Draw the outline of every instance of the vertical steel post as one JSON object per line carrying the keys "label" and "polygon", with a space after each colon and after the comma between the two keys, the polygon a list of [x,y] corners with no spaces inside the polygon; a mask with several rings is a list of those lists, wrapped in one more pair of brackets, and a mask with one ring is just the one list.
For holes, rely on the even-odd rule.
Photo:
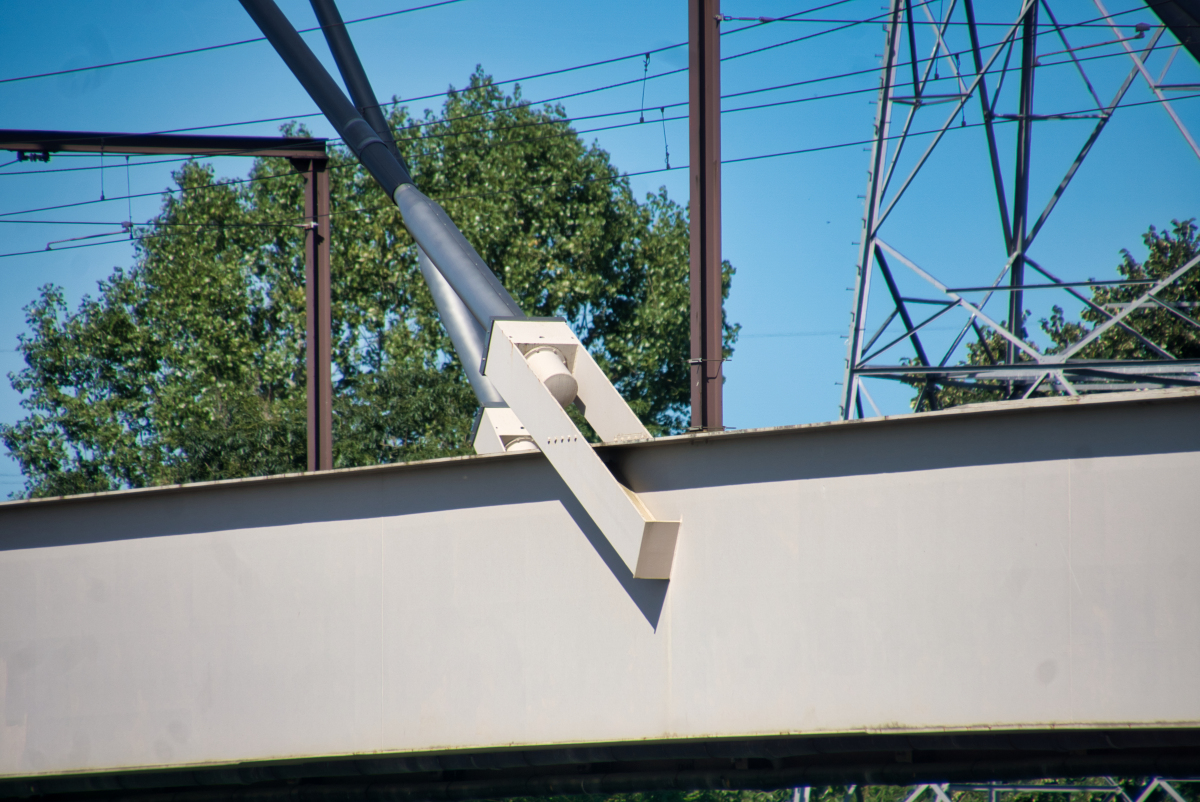
{"label": "vertical steel post", "polygon": [[327,159],[309,159],[301,168],[305,176],[305,212],[306,318],[306,349],[308,428],[308,471],[332,470],[332,421],[330,280],[330,192]]}
{"label": "vertical steel post", "polygon": [[691,346],[690,350],[691,428],[695,430],[723,430],[722,390],[723,378],[723,337],[721,227],[720,69],[719,0],[689,0],[689,116],[690,174],[690,260]]}
{"label": "vertical steel post", "polygon": [[[1011,285],[1014,289],[1010,294],[1008,329],[1022,339],[1026,336],[1023,325],[1023,295],[1025,256],[1028,222],[1028,209],[1034,82],[1037,36],[1038,3],[1033,0],[1027,6],[1022,25],[1022,49],[1019,118],[1018,122],[1013,210],[1013,227],[1010,257],[1014,256],[1010,277]],[[1019,352],[1012,342],[1006,344],[1006,363],[1013,364],[1017,361]]]}

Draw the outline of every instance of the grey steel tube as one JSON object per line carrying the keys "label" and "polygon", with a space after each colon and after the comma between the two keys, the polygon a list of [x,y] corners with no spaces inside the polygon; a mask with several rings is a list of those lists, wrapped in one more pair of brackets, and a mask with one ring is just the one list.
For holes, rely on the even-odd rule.
{"label": "grey steel tube", "polygon": [[461,299],[434,265],[422,248],[418,247],[418,258],[421,271],[429,287],[443,324],[453,344],[471,386],[481,405],[487,407],[507,406],[488,379],[480,371],[486,345],[486,332],[483,326],[474,318]]}
{"label": "grey steel tube", "polygon": [[[462,272],[462,279],[450,282],[462,287],[458,294],[480,296],[480,302],[469,305],[476,310],[475,316],[486,331],[492,317],[524,316],[522,312],[491,271],[465,239],[440,206],[423,195],[409,206],[416,209],[412,215],[401,206],[406,223],[420,243],[428,242],[435,255],[425,254],[446,277]],[[369,81],[336,6],[335,0],[310,0],[353,103],[397,158],[403,163]],[[475,281],[466,267],[467,263],[482,276],[483,282]],[[431,228],[423,223],[427,217],[433,221],[431,231],[418,236],[417,231]],[[496,295],[504,307],[503,311],[492,300],[491,295]],[[438,237],[443,230],[448,237]],[[483,285],[491,287],[490,294]]]}
{"label": "grey steel tube", "polygon": [[478,321],[487,329],[495,317],[525,317],[521,309],[440,206],[417,190],[407,170],[392,153],[345,95],[272,0],[240,0],[243,6],[356,156],[399,207],[408,230]]}
{"label": "grey steel tube", "polygon": [[401,164],[407,169],[407,165],[398,150],[391,132],[342,19],[334,0],[310,0],[313,9],[352,101],[362,115]]}
{"label": "grey steel tube", "polygon": [[441,207],[422,193],[412,183],[400,185],[395,191],[393,197],[411,234],[482,326],[489,331],[493,319],[499,317],[525,317],[524,313]]}
{"label": "grey steel tube", "polygon": [[272,0],[240,0],[242,5],[351,150],[391,197],[400,185],[411,184],[412,179],[407,170],[355,108]]}

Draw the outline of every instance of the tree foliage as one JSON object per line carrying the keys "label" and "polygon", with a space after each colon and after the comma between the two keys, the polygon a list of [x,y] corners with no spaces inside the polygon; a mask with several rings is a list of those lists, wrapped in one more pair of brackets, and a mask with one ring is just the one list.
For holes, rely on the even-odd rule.
{"label": "tree foliage", "polygon": [[[1128,250],[1122,250],[1122,260],[1116,269],[1122,280],[1156,282],[1166,278],[1200,253],[1200,235],[1194,220],[1172,221],[1171,230],[1158,231],[1153,225],[1142,238],[1149,254],[1144,262],[1137,261]],[[1042,322],[1042,328],[1052,342],[1051,352],[1061,351],[1109,318],[1094,307],[1117,313],[1150,289],[1145,283],[1096,287],[1090,296],[1093,306],[1083,309],[1080,323],[1068,322],[1061,308],[1054,307],[1051,318]],[[1200,359],[1200,329],[1162,306],[1145,305],[1130,313],[1124,320],[1130,327],[1177,359]],[[1158,359],[1169,358],[1151,348],[1123,327],[1112,326],[1077,354],[1080,359]],[[1192,269],[1154,296],[1178,308],[1193,319],[1200,310],[1200,269]]]}
{"label": "tree foliage", "polygon": [[[509,802],[791,802],[798,795],[792,787],[771,791],[735,790],[658,791],[622,794],[514,798]],[[1109,777],[1083,777],[1074,779],[1028,780],[1021,783],[1022,791],[1002,791],[994,798],[1004,802],[1112,802],[1113,791],[1086,791],[1066,794],[1061,790],[1052,790],[1055,786],[1070,785],[1105,787],[1109,785]],[[832,786],[814,786],[808,789],[808,802],[903,802],[917,789],[911,786],[872,785],[836,785]],[[945,793],[952,802],[988,802],[993,799],[987,790],[950,790]],[[1147,778],[1122,778],[1113,778],[1129,798],[1137,798],[1148,782]],[[1200,802],[1200,783],[1174,782],[1172,788],[1188,802]],[[1171,802],[1173,797],[1160,787],[1147,796],[1147,802]],[[934,799],[933,791],[927,788],[919,798],[923,802]],[[1040,786],[1048,787],[1046,791],[1033,790]]]}
{"label": "tree foliage", "polygon": [[[1116,270],[1122,280],[1144,283],[1092,287],[1090,297],[1078,320],[1068,320],[1063,308],[1054,305],[1050,318],[1040,320],[1040,327],[1048,342],[1042,353],[1060,353],[1138,299],[1148,288],[1147,283],[1165,279],[1200,253],[1200,235],[1195,220],[1173,221],[1169,230],[1159,230],[1152,225],[1143,237],[1148,257],[1141,263],[1126,249]],[[1112,325],[1074,355],[1072,359],[1095,360],[1200,359],[1200,329],[1176,312],[1195,319],[1200,318],[1200,267],[1194,268],[1156,294],[1157,298],[1174,307],[1174,312],[1160,305],[1142,305],[1123,319],[1129,328]],[[973,386],[950,386],[937,389],[937,402],[940,408],[1009,398],[1011,387],[1000,381],[983,381]],[[992,328],[980,327],[977,338],[966,342],[967,358],[959,364],[976,365],[998,364],[1003,358],[1007,341]],[[1062,394],[1055,386],[1043,382],[1032,397]],[[1030,362],[1033,358],[1023,352],[1018,354],[1018,362]],[[914,376],[909,383],[924,388],[924,380]],[[1146,344],[1145,339],[1162,349],[1165,354]]]}
{"label": "tree foliage", "polygon": [[[69,310],[62,289],[48,285],[26,309],[30,331],[19,340],[27,367],[9,376],[29,414],[0,433],[27,478],[25,495],[44,496],[304,470],[306,462],[305,311],[301,176],[283,159],[258,159],[246,181],[217,180],[212,166],[189,161],[174,175],[180,191],[166,194],[161,212],[138,236],[135,263],[100,284],[98,295]],[[442,110],[417,116],[398,106],[389,119],[418,187],[442,204],[528,315],[564,317],[646,424],[655,434],[681,430],[688,401],[688,224],[686,211],[660,191],[639,202],[604,150],[584,142],[571,128],[561,107],[535,108],[522,101],[519,86],[508,96],[477,70],[464,90],[450,92]],[[415,249],[398,212],[347,151],[335,145],[330,159],[335,467],[346,467],[465,453],[475,403],[416,264]],[[726,344],[732,348],[738,327],[726,324]],[[725,294],[734,268],[725,263]]]}

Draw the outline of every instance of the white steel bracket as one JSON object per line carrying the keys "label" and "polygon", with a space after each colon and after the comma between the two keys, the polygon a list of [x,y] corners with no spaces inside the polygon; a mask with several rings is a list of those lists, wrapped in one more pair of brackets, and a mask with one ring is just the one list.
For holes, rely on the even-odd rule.
{"label": "white steel bracket", "polygon": [[502,407],[484,407],[476,424],[473,440],[473,445],[476,452],[482,454],[537,450],[532,438],[510,407]]}
{"label": "white steel bracket", "polygon": [[[508,431],[526,433],[542,452],[636,578],[669,579],[680,522],[658,520],[635,493],[619,483],[592,448],[560,404],[535,373],[525,357],[536,349],[552,348],[560,354],[578,385],[576,405],[605,443],[650,439],[647,431],[568,326],[562,319],[494,320],[482,371],[508,405],[513,421],[492,409],[484,410]],[[493,435],[483,433],[487,418],[480,423],[481,436],[491,440]]]}

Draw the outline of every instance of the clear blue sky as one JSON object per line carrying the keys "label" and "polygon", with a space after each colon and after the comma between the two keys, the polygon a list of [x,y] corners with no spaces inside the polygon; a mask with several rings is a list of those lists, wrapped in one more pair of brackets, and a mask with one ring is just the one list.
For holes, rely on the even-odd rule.
{"label": "clear blue sky", "polygon": [[[849,314],[869,154],[861,144],[725,165],[723,176],[724,254],[738,269],[727,309],[744,333],[726,373],[726,423],[741,428],[829,420],[837,415]],[[464,0],[458,3],[351,25],[352,35],[380,98],[425,96],[464,84],[476,64],[503,80],[682,43],[686,38],[686,0],[593,3],[534,0]],[[265,41],[188,55],[51,77],[0,83],[0,106],[4,128],[155,132],[271,118],[299,118],[317,135],[334,136],[309,100]],[[871,136],[882,26],[813,22],[756,25],[730,21],[723,42],[723,67],[723,147],[726,160],[859,142]],[[1034,255],[1065,278],[1110,277],[1125,246],[1138,254],[1146,227],[1200,215],[1200,163],[1161,107],[1143,104],[1117,112],[1035,246]],[[166,3],[143,0],[47,0],[7,5],[0,33],[0,80],[255,38],[259,34],[235,0]],[[949,282],[990,283],[1005,258],[975,100],[908,192],[886,231],[890,242]],[[0,253],[43,249],[47,243],[111,230],[77,223],[146,221],[162,203],[156,195],[19,215],[8,213],[35,208],[167,189],[173,164],[142,164],[162,159],[107,157],[104,170],[60,171],[64,168],[100,166],[95,156],[61,156],[46,165],[15,164],[0,168],[0,220],[74,221],[50,223],[0,223]],[[25,328],[22,309],[46,282],[60,284],[74,304],[117,266],[132,264],[128,243],[0,258],[0,373],[20,368],[15,339]],[[644,59],[638,57],[522,83],[523,97],[536,101],[632,80],[631,84],[562,100],[569,115],[624,114],[578,122],[577,130],[638,121]],[[672,167],[687,165],[686,121],[660,122],[659,107],[686,102],[686,74],[647,80],[645,124],[584,135],[610,151],[618,167],[631,173],[664,168],[664,135]],[[1035,132],[1033,205],[1039,211],[1091,128],[1092,120],[1040,123]],[[1038,113],[1086,110],[1096,105],[1073,67],[1050,55],[1038,75]],[[1117,44],[1082,51],[1096,93],[1107,102],[1130,68]],[[733,16],[782,16],[818,4],[772,0],[725,0],[722,11]],[[808,16],[820,20],[859,20],[881,14],[880,1],[850,0]],[[686,170],[634,177],[639,195],[665,185],[674,199],[686,204]],[[341,0],[347,21],[420,4],[415,0]],[[1052,6],[1062,23],[1097,18],[1093,2],[1056,0]],[[1125,27],[1158,20],[1135,0],[1107,3]],[[1012,22],[1016,0],[981,0],[980,17],[992,23]],[[686,47],[653,54],[649,75],[686,66]],[[1180,92],[1174,107],[1195,134],[1200,134],[1200,100]],[[1166,78],[1171,83],[1200,82],[1200,69],[1182,52]],[[0,389],[0,421],[13,422],[24,414],[6,381]],[[1072,45],[1110,42],[1115,35],[1102,27],[1073,28]],[[280,5],[299,28],[315,25],[308,2],[289,0]],[[274,135],[279,122],[261,122],[202,131]],[[906,392],[877,392],[875,397],[888,413],[907,411]],[[936,128],[950,107],[922,109],[913,130]],[[20,485],[11,459],[0,460],[0,491]],[[249,169],[245,160],[219,160],[219,174],[239,178]],[[844,78],[764,92],[729,95],[856,71]],[[1153,99],[1140,78],[1124,99],[1128,105]],[[739,111],[733,109],[828,94],[839,97]],[[1016,82],[1007,82],[999,110],[1015,110]],[[898,169],[913,164],[929,137],[914,141]],[[759,52],[758,48],[837,28],[841,30]],[[317,53],[330,64],[320,34],[306,35]],[[1033,299],[1034,317],[1046,315],[1051,299]],[[440,106],[437,100],[414,101],[415,111]],[[953,0],[933,0],[926,5],[936,14]],[[1156,73],[1165,65],[1166,50],[1150,61]],[[1061,50],[1061,44],[1047,36],[1041,50]],[[665,117],[684,115],[684,105],[665,108]],[[999,40],[1004,29],[990,25],[984,35]],[[955,28],[949,39],[956,50],[964,34]]]}

